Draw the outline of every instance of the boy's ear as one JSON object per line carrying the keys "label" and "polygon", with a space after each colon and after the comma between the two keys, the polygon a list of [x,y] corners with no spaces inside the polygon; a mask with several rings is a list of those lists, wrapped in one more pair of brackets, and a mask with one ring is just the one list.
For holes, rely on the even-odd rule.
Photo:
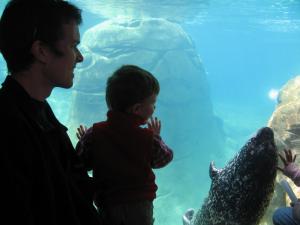
{"label": "boy's ear", "polygon": [[49,54],[49,49],[45,44],[38,40],[34,41],[31,47],[31,52],[35,59],[40,62],[45,63],[47,62]]}
{"label": "boy's ear", "polygon": [[139,114],[140,109],[141,105],[140,103],[137,103],[135,104],[129,108],[128,112],[135,114]]}

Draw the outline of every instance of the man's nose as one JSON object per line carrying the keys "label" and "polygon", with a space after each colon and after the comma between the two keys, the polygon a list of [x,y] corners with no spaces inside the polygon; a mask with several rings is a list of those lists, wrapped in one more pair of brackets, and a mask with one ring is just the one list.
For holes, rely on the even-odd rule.
{"label": "man's nose", "polygon": [[81,62],[85,59],[84,58],[80,51],[79,50],[77,51],[76,60],[77,62]]}

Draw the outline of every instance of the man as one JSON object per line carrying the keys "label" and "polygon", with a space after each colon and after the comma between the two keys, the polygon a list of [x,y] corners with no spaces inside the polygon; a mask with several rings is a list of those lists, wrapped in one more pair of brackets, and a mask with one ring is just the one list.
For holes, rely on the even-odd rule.
{"label": "man", "polygon": [[1,224],[10,225],[20,224],[25,225],[97,225],[101,224],[91,200],[93,193],[93,187],[91,181],[86,172],[81,167],[67,133],[67,129],[57,120],[46,100],[54,87],[71,88],[74,76],[73,72],[76,64],[83,61],[83,57],[77,47],[80,40],[78,26],[81,22],[81,11],[73,5],[65,1],[55,0],[10,0],[5,8],[0,20],[0,50],[7,64],[8,74],[0,90],[0,161],[0,173],[1,183],[0,187],[1,217]]}

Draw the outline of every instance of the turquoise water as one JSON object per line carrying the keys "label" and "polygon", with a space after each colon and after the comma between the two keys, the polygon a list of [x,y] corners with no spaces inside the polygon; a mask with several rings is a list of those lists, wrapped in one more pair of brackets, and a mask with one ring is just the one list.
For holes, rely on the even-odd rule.
{"label": "turquoise water", "polygon": [[[137,0],[123,1],[72,0],[73,3],[83,8],[83,23],[81,27],[82,42],[81,46],[86,60],[77,70],[74,87],[69,90],[55,89],[49,101],[59,119],[69,127],[69,132],[75,144],[75,128],[80,122],[89,125],[105,117],[106,108],[103,97],[106,76],[123,63],[138,64],[153,72],[161,83],[162,91],[159,96],[156,115],[162,119],[163,127],[162,136],[174,151],[175,157],[173,162],[165,168],[155,171],[159,188],[155,208],[156,225],[182,225],[181,216],[188,207],[199,208],[209,189],[210,181],[208,174],[208,165],[211,160],[215,160],[218,167],[222,167],[240,148],[251,135],[259,128],[266,125],[276,105],[276,92],[290,79],[300,74],[300,0],[244,0],[230,1],[226,0],[180,1]],[[5,67],[2,59],[0,63],[1,82],[5,75]],[[0,10],[3,10],[4,1],[0,1]],[[91,31],[91,28],[101,23],[100,27]],[[89,38],[95,34],[95,43]],[[186,39],[176,42],[178,36]],[[139,29],[144,20],[145,28]],[[269,95],[274,89],[275,97]]]}

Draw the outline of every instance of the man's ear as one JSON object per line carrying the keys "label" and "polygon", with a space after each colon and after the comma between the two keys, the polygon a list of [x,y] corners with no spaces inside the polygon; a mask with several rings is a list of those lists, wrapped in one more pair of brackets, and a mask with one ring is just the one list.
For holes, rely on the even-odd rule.
{"label": "man's ear", "polygon": [[39,40],[35,40],[37,41],[34,41],[31,47],[31,52],[33,56],[34,56],[36,60],[42,63],[46,63],[48,59],[49,55],[49,49],[44,43]]}

